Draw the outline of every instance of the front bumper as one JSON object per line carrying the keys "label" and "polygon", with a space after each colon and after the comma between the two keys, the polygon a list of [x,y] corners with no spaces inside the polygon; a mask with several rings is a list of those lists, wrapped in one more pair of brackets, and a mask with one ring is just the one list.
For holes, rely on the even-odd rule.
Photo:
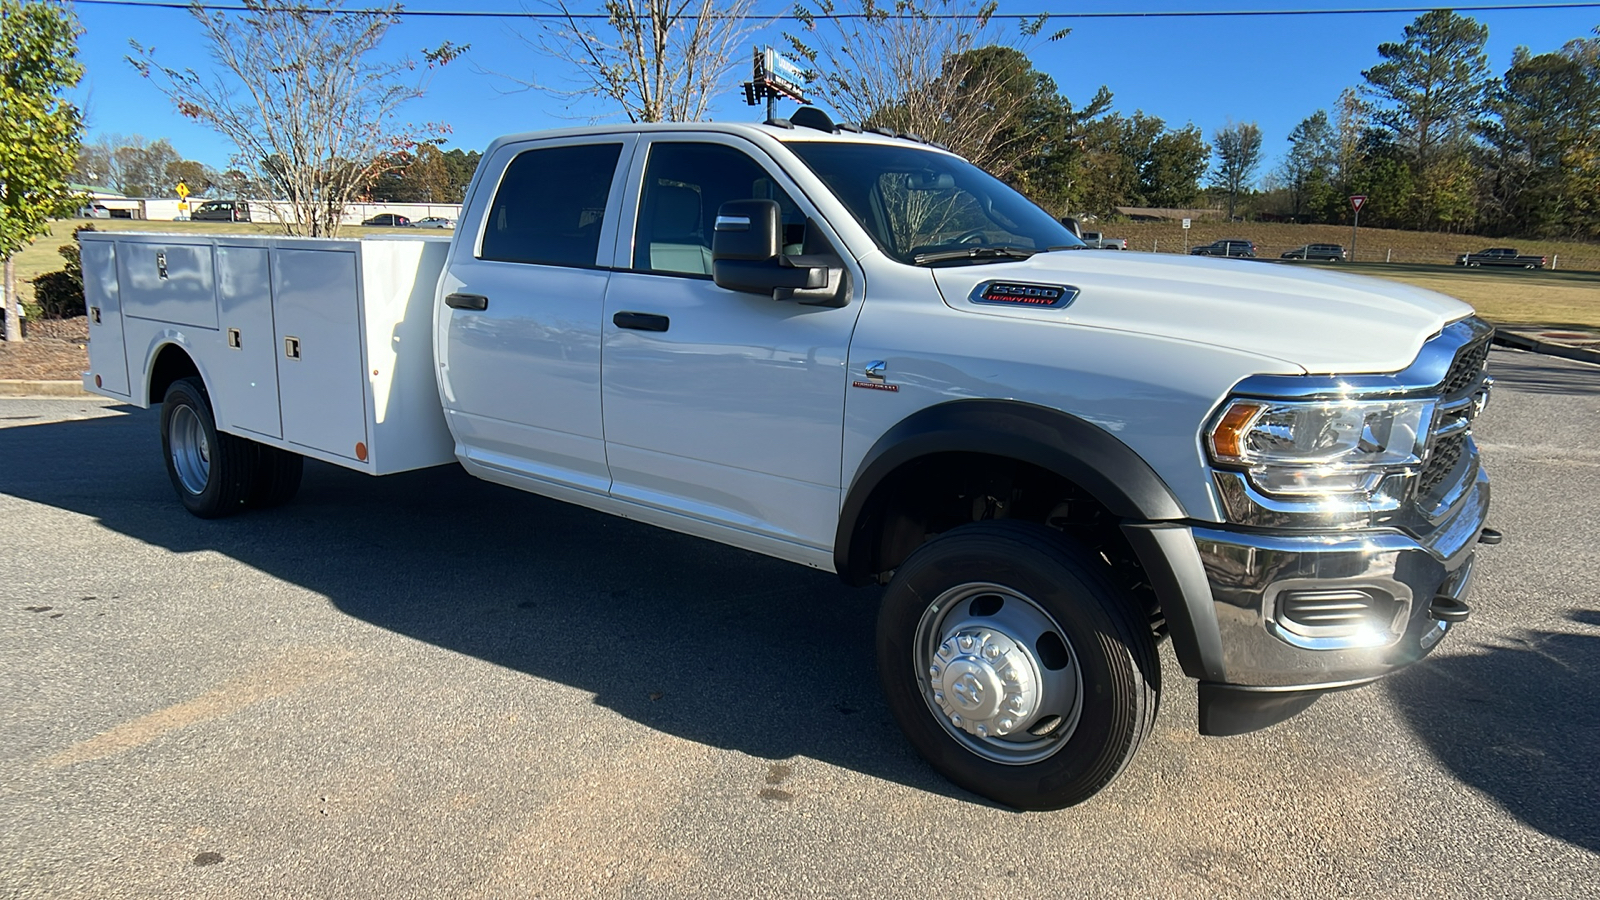
{"label": "front bumper", "polygon": [[1433,650],[1452,626],[1436,616],[1435,601],[1442,596],[1459,600],[1470,587],[1475,546],[1485,523],[1489,501],[1488,477],[1479,469],[1459,503],[1422,539],[1397,530],[1299,534],[1157,524],[1124,527],[1156,590],[1184,672],[1201,680],[1201,732],[1228,734],[1264,727],[1293,715],[1324,692],[1362,685],[1415,662]]}

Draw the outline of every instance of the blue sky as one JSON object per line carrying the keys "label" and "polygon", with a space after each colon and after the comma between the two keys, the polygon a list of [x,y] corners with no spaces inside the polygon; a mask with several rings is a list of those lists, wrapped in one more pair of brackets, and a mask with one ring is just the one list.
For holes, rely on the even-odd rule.
{"label": "blue sky", "polygon": [[[1065,39],[1032,46],[1034,66],[1050,74],[1073,102],[1087,102],[1101,83],[1112,89],[1118,111],[1142,110],[1176,124],[1195,122],[1208,136],[1228,121],[1257,121],[1264,132],[1270,162],[1281,152],[1293,125],[1319,108],[1330,108],[1342,88],[1360,83],[1360,71],[1376,63],[1379,42],[1397,40],[1414,13],[1385,13],[1373,15],[1190,19],[1058,20],[1074,30]],[[453,130],[447,146],[480,149],[500,133],[581,124],[609,112],[602,104],[583,109],[535,91],[515,92],[516,85],[491,71],[558,81],[563,70],[516,39],[505,20],[410,18],[388,32],[382,52],[413,55],[446,39],[472,45],[466,57],[433,74],[426,95],[405,108],[408,120],[449,122]],[[210,61],[191,16],[183,10],[112,7],[83,3],[75,7],[83,28],[79,51],[87,72],[75,98],[86,109],[90,134],[115,133],[169,138],[182,155],[221,167],[232,150],[221,137],[178,116],[169,102],[125,61],[129,39],[157,48],[159,58],[200,68]],[[1493,71],[1504,72],[1516,47],[1524,44],[1537,53],[1552,51],[1600,26],[1600,7],[1578,10],[1467,12],[1490,27],[1488,50]],[[1221,9],[1286,9],[1418,6],[1405,0],[1190,0],[1002,0],[1001,12]],[[520,0],[413,0],[414,9],[520,10],[526,7]],[[714,119],[758,120],[734,88],[715,106]],[[781,0],[758,0],[758,11],[786,13],[793,5]],[[782,22],[767,33],[774,42],[785,26]]]}

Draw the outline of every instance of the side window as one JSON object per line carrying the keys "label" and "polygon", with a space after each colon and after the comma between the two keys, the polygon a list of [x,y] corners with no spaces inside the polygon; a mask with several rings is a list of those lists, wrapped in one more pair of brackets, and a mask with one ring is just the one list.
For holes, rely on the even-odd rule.
{"label": "side window", "polygon": [[806,239],[806,218],[786,192],[773,181],[765,169],[746,154],[729,146],[707,143],[659,142],[652,144],[646,169],[635,243],[633,268],[640,271],[710,276],[713,224],[718,208],[727,201],[742,199],[771,199],[777,201],[783,214],[785,253],[800,254]]}
{"label": "side window", "polygon": [[616,143],[535,149],[522,152],[510,163],[492,202],[483,235],[479,259],[567,266],[595,266],[605,208],[622,145]]}

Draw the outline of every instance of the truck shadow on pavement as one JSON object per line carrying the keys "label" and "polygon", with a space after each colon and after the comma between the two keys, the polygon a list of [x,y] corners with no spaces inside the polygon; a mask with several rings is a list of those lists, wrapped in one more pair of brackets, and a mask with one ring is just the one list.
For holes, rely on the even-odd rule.
{"label": "truck shadow on pavement", "polygon": [[127,415],[0,429],[0,459],[24,462],[0,469],[0,492],[94,518],[107,529],[174,552],[212,551],[328,598],[340,611],[384,629],[594,694],[594,702],[655,730],[770,761],[805,756],[933,793],[984,803],[936,776],[902,739],[880,697],[872,643],[879,590],[846,588],[835,576],[479,481],[453,465],[378,479],[309,461],[302,492],[289,506],[213,521],[194,519],[176,503],[163,468],[154,412],[125,408]]}
{"label": "truck shadow on pavement", "polygon": [[1536,631],[1474,647],[1473,652],[1436,658],[1387,680],[1388,689],[1406,720],[1438,759],[1464,783],[1481,792],[1517,818],[1544,833],[1591,851],[1600,852],[1600,770],[1595,767],[1600,740],[1600,714],[1594,705],[1600,694],[1600,611],[1580,610],[1568,615],[1575,631]]}

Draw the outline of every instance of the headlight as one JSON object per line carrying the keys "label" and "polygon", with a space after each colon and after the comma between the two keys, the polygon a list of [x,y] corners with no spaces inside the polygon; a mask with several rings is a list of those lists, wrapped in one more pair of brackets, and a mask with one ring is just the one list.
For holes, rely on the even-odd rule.
{"label": "headlight", "polygon": [[1291,496],[1369,494],[1392,468],[1419,465],[1433,412],[1433,400],[1286,401],[1235,399],[1225,407],[1206,436],[1212,460],[1223,466],[1245,468],[1256,487],[1269,494]]}

